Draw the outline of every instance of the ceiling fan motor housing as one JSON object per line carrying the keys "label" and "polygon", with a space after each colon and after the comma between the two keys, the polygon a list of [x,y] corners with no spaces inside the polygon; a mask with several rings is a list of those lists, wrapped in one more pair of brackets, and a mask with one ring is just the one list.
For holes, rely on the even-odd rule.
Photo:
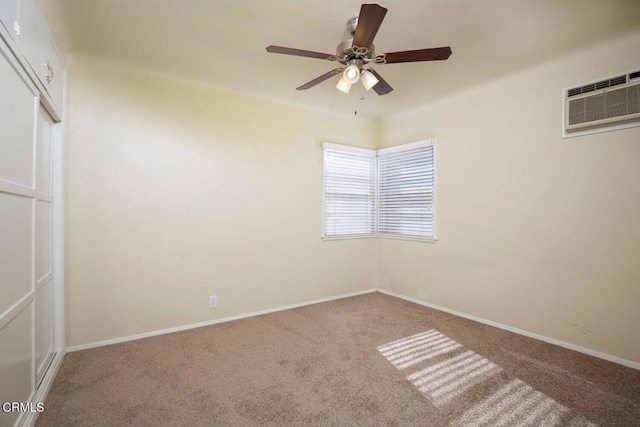
{"label": "ceiling fan motor housing", "polygon": [[361,60],[364,65],[374,60],[375,56],[375,47],[372,43],[370,47],[362,46],[353,46],[353,39],[358,23],[358,17],[354,17],[347,21],[345,34],[341,43],[336,47],[336,60],[344,65],[349,64],[352,60],[357,59]]}

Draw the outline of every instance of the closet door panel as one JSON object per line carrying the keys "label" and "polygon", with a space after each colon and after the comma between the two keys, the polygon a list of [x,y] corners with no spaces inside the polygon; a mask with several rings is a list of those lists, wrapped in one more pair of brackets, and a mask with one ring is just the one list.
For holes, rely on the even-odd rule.
{"label": "closet door panel", "polygon": [[24,82],[0,50],[0,91],[3,100],[10,100],[10,105],[0,109],[0,129],[2,129],[2,141],[0,145],[0,179],[33,188],[34,121],[37,111],[37,97]]}
{"label": "closet door panel", "polygon": [[[32,365],[32,305],[29,305],[0,330],[0,377],[1,381],[0,392],[0,402],[27,402],[34,388]],[[19,415],[17,412],[8,412],[0,411],[0,426],[12,426]]]}
{"label": "closet door panel", "polygon": [[32,222],[33,198],[8,194],[0,192],[0,271],[2,275],[2,283],[0,287],[0,314],[30,292],[32,288]]}
{"label": "closet door panel", "polygon": [[36,186],[37,192],[42,194],[51,195],[51,175],[52,171],[51,164],[51,131],[52,123],[47,113],[41,107],[38,117],[38,122],[36,144]]}
{"label": "closet door panel", "polygon": [[45,373],[52,354],[52,312],[51,308],[52,302],[51,283],[50,279],[46,284],[39,289],[36,296],[35,311],[35,363],[37,375],[37,384]]}
{"label": "closet door panel", "polygon": [[51,202],[38,200],[36,210],[36,284],[51,272],[51,245],[52,241],[51,206]]}

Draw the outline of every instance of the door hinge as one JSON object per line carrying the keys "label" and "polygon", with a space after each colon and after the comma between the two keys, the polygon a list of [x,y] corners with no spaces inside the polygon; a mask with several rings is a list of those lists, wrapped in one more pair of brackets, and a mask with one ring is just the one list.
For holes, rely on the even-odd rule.
{"label": "door hinge", "polygon": [[13,29],[16,36],[20,36],[20,26],[18,22],[16,21],[14,21]]}

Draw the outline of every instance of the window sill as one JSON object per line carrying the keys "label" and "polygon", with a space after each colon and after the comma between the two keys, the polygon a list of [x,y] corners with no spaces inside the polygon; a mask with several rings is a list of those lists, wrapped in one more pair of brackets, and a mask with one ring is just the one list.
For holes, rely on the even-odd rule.
{"label": "window sill", "polygon": [[405,240],[421,242],[430,243],[436,243],[438,238],[432,237],[407,236],[403,235],[393,235],[379,234],[375,237],[386,239],[401,240]]}
{"label": "window sill", "polygon": [[427,237],[410,236],[398,235],[376,234],[368,234],[366,235],[354,235],[332,236],[322,236],[322,241],[347,240],[372,238],[376,238],[414,241],[418,242],[433,243],[437,243],[437,238]]}
{"label": "window sill", "polygon": [[364,234],[360,235],[351,235],[329,236],[323,236],[322,239],[324,241],[343,240],[364,239],[371,238],[375,238],[379,237],[375,234]]}

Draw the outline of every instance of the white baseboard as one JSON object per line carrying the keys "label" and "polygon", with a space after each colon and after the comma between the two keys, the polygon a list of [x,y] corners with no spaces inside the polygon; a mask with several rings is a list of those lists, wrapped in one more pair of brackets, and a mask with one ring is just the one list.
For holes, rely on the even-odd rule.
{"label": "white baseboard", "polygon": [[562,341],[524,330],[447,308],[380,288],[372,288],[370,289],[299,303],[238,315],[170,328],[85,344],[68,347],[66,351],[71,352],[99,347],[186,330],[267,314],[305,306],[374,292],[378,292],[461,317],[542,341],[589,355],[635,369],[640,370],[640,363]]}
{"label": "white baseboard", "polygon": [[464,313],[444,307],[429,303],[423,301],[415,298],[409,297],[390,291],[382,289],[377,289],[377,291],[382,293],[421,305],[481,323],[512,332],[542,341],[592,356],[635,369],[640,370],[640,363],[639,363],[601,352],[562,341],[534,333],[482,318]]}
{"label": "white baseboard", "polygon": [[350,297],[370,293],[376,292],[377,288],[370,288],[370,289],[343,294],[331,297],[324,298],[268,309],[232,316],[191,324],[170,328],[143,333],[107,340],[67,347],[66,351],[71,352],[94,348],[119,343],[145,338],[181,331],[242,319],[267,314],[296,308]]}

